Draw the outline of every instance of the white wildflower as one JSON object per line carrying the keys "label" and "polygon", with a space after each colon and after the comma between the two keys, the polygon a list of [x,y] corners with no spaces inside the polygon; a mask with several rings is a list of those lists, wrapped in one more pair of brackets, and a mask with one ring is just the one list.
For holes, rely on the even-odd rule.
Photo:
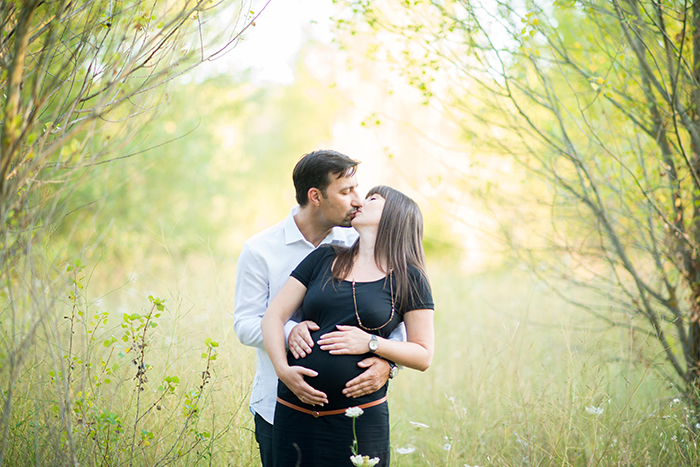
{"label": "white wildflower", "polygon": [[450,443],[446,443],[443,445],[443,449],[447,451],[449,451],[451,448],[452,447]]}
{"label": "white wildflower", "polygon": [[696,429],[700,429],[700,423],[696,423],[695,427]]}
{"label": "white wildflower", "polygon": [[409,422],[416,430],[420,430],[429,428],[429,425],[424,424],[419,422],[409,421]]}
{"label": "white wildflower", "polygon": [[408,446],[410,447],[400,447],[396,448],[396,452],[401,455],[404,455],[409,454],[415,451],[415,449],[416,448]]}
{"label": "white wildflower", "polygon": [[364,410],[359,407],[351,407],[347,409],[346,408],[345,415],[348,417],[352,418],[356,418],[360,416],[365,412],[362,411]]}
{"label": "white wildflower", "polygon": [[585,409],[587,413],[598,416],[599,415],[601,415],[604,411],[604,410],[601,406],[600,408],[593,406],[586,406]]}
{"label": "white wildflower", "polygon": [[672,405],[677,404],[681,402],[682,401],[678,398],[674,398],[671,402],[671,404],[669,405],[674,406]]}
{"label": "white wildflower", "polygon": [[467,464],[464,464],[464,467],[481,467],[477,465],[475,465],[471,466]]}
{"label": "white wildflower", "polygon": [[355,455],[349,457],[353,465],[358,467],[363,466],[372,467],[379,463],[380,459],[376,457],[374,458],[369,458],[369,456]]}

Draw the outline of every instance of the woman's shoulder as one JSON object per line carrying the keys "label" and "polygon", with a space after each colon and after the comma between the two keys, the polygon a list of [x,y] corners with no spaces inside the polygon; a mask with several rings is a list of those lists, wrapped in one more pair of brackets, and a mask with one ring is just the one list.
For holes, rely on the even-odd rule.
{"label": "woman's shoulder", "polygon": [[329,245],[321,245],[309,254],[302,260],[297,269],[309,268],[313,269],[319,265],[324,264],[334,259],[337,254],[334,248]]}
{"label": "woman's shoulder", "polygon": [[409,297],[410,295],[409,306],[409,310],[426,308],[429,309],[434,309],[434,304],[431,287],[426,273],[423,268],[415,265],[409,264],[407,269],[410,286]]}
{"label": "woman's shoulder", "polygon": [[408,277],[411,282],[418,283],[424,283],[429,286],[429,282],[427,274],[424,269],[416,265],[412,264],[408,264],[407,269]]}
{"label": "woman's shoulder", "polygon": [[336,245],[325,244],[318,247],[311,253],[306,257],[312,257],[318,261],[322,261],[329,258],[335,258],[337,255]]}

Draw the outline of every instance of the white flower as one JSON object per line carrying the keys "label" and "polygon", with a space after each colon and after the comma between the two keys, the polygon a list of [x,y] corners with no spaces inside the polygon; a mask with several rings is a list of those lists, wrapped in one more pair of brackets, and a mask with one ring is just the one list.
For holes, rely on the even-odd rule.
{"label": "white flower", "polygon": [[681,402],[682,401],[678,398],[674,398],[671,402],[671,404],[669,405],[674,406],[672,405],[677,404]]}
{"label": "white flower", "polygon": [[409,421],[410,424],[417,430],[419,430],[429,428],[429,425],[424,424],[419,422]]}
{"label": "white flower", "polygon": [[700,423],[696,423],[695,427],[696,429],[700,429]]}
{"label": "white flower", "polygon": [[345,415],[348,417],[352,418],[356,418],[363,414],[363,410],[359,407],[351,407],[347,409],[346,408]]}
{"label": "white flower", "polygon": [[601,406],[600,408],[593,406],[588,407],[588,406],[584,408],[589,414],[596,415],[596,416],[601,415],[604,411],[604,410]]}
{"label": "white flower", "polygon": [[374,458],[369,458],[369,456],[355,455],[349,457],[354,466],[360,467],[361,466],[365,466],[372,467],[379,463],[380,459],[376,457]]}
{"label": "white flower", "polygon": [[447,451],[449,451],[451,448],[452,447],[450,443],[446,443],[443,445],[443,449]]}
{"label": "white flower", "polygon": [[401,455],[404,455],[409,454],[415,451],[415,448],[413,447],[398,447],[397,449],[396,447],[396,452]]}
{"label": "white flower", "polygon": [[477,465],[471,466],[467,464],[464,464],[464,467],[480,467]]}

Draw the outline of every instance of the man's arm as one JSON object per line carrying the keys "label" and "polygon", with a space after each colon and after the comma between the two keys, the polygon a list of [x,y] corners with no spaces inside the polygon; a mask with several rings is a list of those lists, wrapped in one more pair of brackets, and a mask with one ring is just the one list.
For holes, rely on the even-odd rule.
{"label": "man's arm", "polygon": [[[267,265],[263,260],[251,250],[248,244],[244,244],[238,260],[234,300],[234,330],[242,344],[264,349],[263,339],[260,325],[269,301],[269,275]],[[297,323],[289,320],[285,325],[285,336],[288,336],[291,330]]]}
{"label": "man's arm", "polygon": [[244,244],[238,260],[234,300],[234,331],[242,344],[255,347],[264,348],[262,333],[260,327],[261,320],[267,307],[269,292],[269,283],[267,266],[262,259],[253,253],[248,244]]}

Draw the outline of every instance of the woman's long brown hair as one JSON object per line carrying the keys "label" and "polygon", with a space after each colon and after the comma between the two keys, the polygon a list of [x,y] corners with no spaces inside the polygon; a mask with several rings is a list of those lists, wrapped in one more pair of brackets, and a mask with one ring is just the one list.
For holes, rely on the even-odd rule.
{"label": "woman's long brown hair", "polygon": [[[386,264],[393,273],[395,284],[397,311],[403,312],[416,297],[417,291],[409,276],[409,265],[414,267],[425,275],[425,257],[422,243],[423,231],[423,218],[419,207],[411,198],[392,188],[385,186],[377,186],[368,191],[367,197],[377,194],[386,200],[379,223],[374,252],[374,259],[379,268],[383,270],[381,265]],[[332,270],[333,279],[344,280],[350,274],[359,248],[359,238],[350,248],[336,247],[337,255]]]}

